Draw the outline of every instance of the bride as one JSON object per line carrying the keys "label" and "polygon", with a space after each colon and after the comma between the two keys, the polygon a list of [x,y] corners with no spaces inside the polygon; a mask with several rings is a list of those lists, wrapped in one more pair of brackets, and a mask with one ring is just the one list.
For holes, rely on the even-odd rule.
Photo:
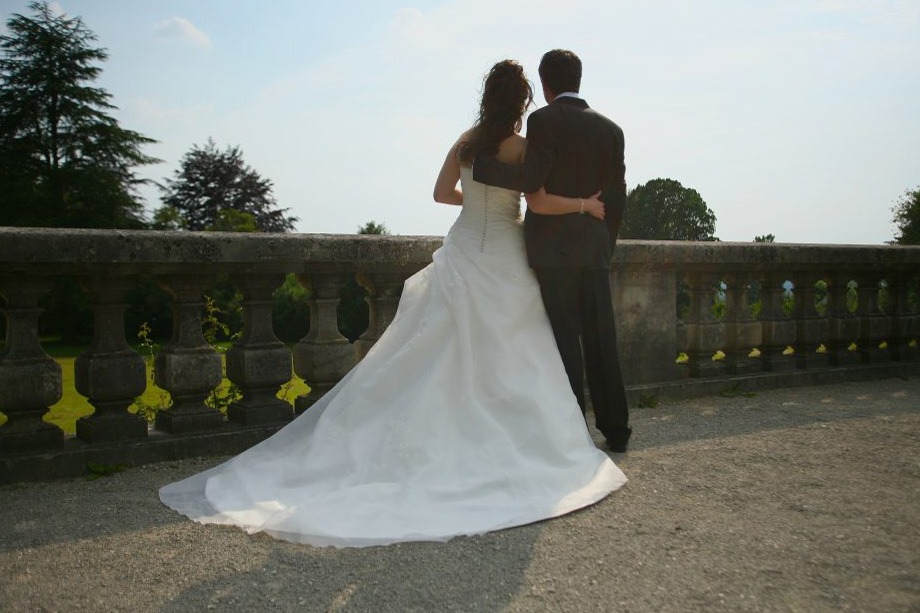
{"label": "bride", "polygon": [[[263,531],[277,538],[319,546],[357,547],[418,540],[443,541],[459,535],[473,535],[552,518],[592,504],[623,485],[627,478],[592,441],[562,365],[534,274],[527,266],[521,224],[520,193],[473,181],[470,162],[479,154],[497,155],[502,162],[520,162],[527,142],[516,133],[533,93],[520,65],[508,59],[495,65],[485,78],[478,122],[451,147],[435,185],[434,200],[463,207],[431,264],[406,281],[395,319],[363,360],[316,404],[273,436],[219,466],[161,488],[159,497],[166,505],[198,522],[234,525],[250,533]],[[582,200],[539,193],[527,196],[528,206],[544,214],[603,214],[603,204],[596,198]]]}

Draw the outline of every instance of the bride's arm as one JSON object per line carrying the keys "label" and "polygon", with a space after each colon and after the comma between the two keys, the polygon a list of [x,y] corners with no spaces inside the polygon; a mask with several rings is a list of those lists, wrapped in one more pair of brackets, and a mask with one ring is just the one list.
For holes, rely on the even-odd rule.
{"label": "bride's arm", "polygon": [[433,192],[433,197],[436,202],[454,205],[463,205],[463,199],[461,191],[457,188],[457,184],[460,179],[460,167],[457,155],[457,148],[460,141],[458,140],[449,150],[440,171],[435,184]]}
{"label": "bride's arm", "polygon": [[547,193],[542,186],[538,192],[524,194],[529,209],[537,213],[546,215],[579,214],[588,214],[603,221],[605,213],[604,203],[599,198],[601,191],[588,198],[572,198]]}

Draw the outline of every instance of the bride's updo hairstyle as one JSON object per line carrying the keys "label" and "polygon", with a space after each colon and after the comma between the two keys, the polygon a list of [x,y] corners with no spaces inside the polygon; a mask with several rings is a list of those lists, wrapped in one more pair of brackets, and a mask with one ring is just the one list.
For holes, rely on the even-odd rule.
{"label": "bride's updo hairstyle", "polygon": [[500,143],[521,128],[521,120],[525,111],[533,101],[533,90],[524,73],[522,66],[513,60],[503,60],[494,65],[484,79],[483,90],[478,119],[474,125],[467,141],[460,143],[458,150],[458,158],[461,163],[470,165],[478,154],[493,154],[497,152]]}

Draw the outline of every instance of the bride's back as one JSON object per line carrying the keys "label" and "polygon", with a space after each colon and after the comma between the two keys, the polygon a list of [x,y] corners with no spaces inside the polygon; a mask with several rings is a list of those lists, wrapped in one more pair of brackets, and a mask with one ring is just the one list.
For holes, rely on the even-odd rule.
{"label": "bride's back", "polygon": [[471,167],[461,166],[461,187],[463,195],[463,204],[461,213],[449,232],[447,240],[466,251],[478,251],[484,253],[507,253],[512,250],[523,256],[524,250],[523,246],[522,217],[520,192],[488,185],[474,181]]}

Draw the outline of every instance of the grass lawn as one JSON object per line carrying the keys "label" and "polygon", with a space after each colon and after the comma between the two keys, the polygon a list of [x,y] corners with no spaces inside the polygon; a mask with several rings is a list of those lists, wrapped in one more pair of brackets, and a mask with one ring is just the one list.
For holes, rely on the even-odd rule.
{"label": "grass lawn", "polygon": [[[62,376],[63,392],[61,400],[52,406],[44,418],[45,421],[56,424],[68,434],[74,434],[76,419],[92,413],[94,409],[85,398],[76,391],[74,381],[74,359],[87,348],[60,344],[52,340],[43,340],[43,348],[62,366]],[[154,385],[151,378],[150,365],[147,365],[147,387],[141,397],[144,404],[167,407],[170,401],[168,392]],[[309,388],[304,381],[295,375],[289,385],[283,386],[277,396],[293,404],[295,398],[308,392]],[[221,384],[222,392],[230,384],[226,377]],[[7,417],[0,412],[0,426],[6,421]],[[128,409],[134,412],[135,406]]]}

